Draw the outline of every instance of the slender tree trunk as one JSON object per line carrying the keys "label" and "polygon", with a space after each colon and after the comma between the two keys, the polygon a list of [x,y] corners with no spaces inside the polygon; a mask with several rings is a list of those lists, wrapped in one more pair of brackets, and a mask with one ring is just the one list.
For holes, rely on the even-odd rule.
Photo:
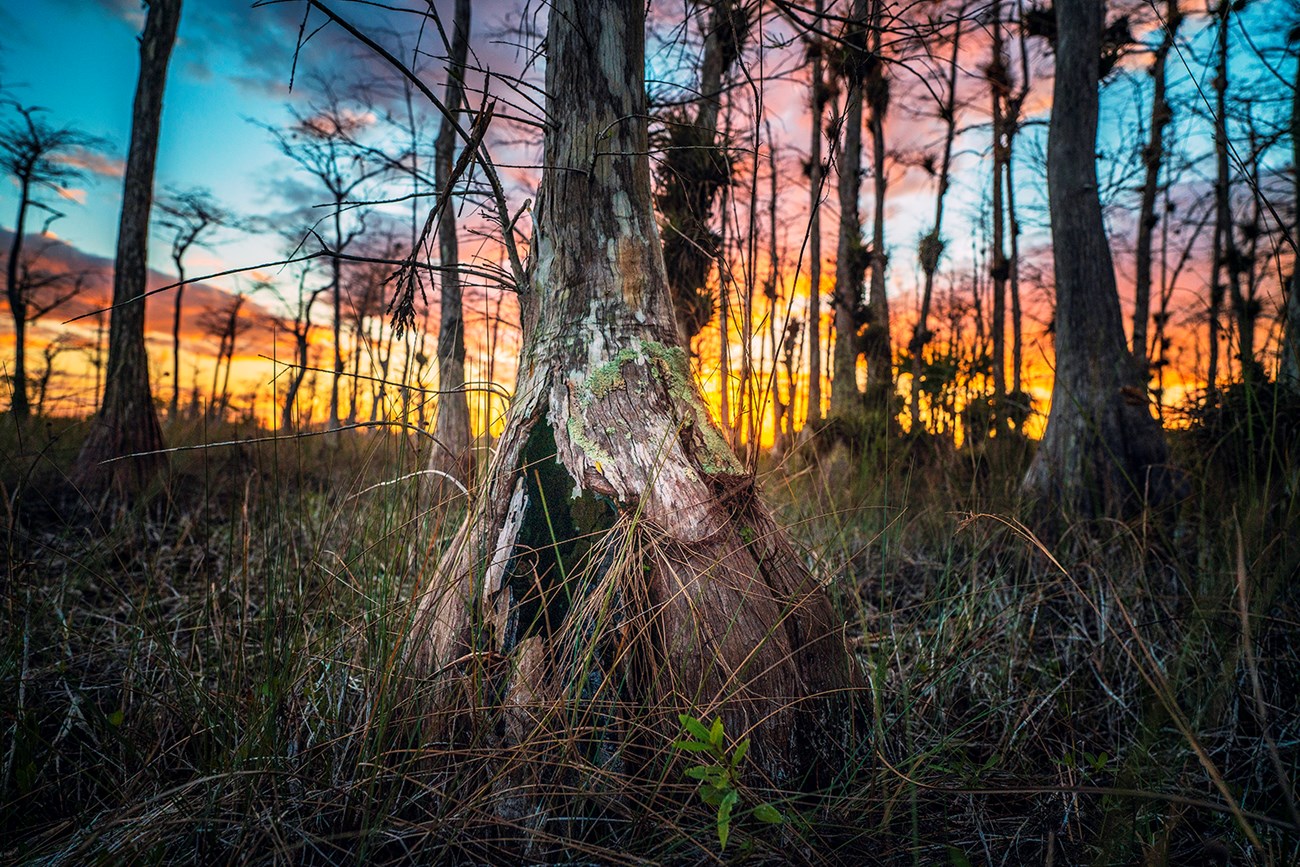
{"label": "slender tree trunk", "polygon": [[[429,468],[448,475],[464,486],[471,477],[471,434],[467,395],[465,391],[465,351],[462,291],[460,283],[456,209],[449,203],[441,212],[438,233],[442,271],[439,337],[437,347],[439,374],[439,391],[434,435],[435,439],[430,456]],[[470,0],[456,0],[451,60],[445,92],[445,103],[449,111],[458,112],[464,99],[464,78],[470,26]],[[452,125],[444,119],[435,143],[435,178],[439,191],[444,190],[453,170],[456,139]],[[442,477],[432,474],[433,493],[440,501],[451,491],[441,485]]]}
{"label": "slender tree trunk", "polygon": [[768,310],[769,340],[771,347],[771,366],[768,381],[769,401],[772,407],[773,429],[773,452],[778,455],[783,454],[786,449],[784,423],[787,406],[783,398],[779,377],[780,335],[784,335],[784,328],[778,330],[780,263],[778,248],[779,241],[777,228],[778,170],[774,137],[768,122],[770,189],[768,213],[770,246],[769,251],[769,276],[765,289]]}
{"label": "slender tree trunk", "polygon": [[179,395],[181,390],[180,371],[180,356],[182,312],[183,296],[186,288],[185,283],[185,275],[182,258],[178,255],[174,260],[178,284],[174,301],[172,324],[172,364],[173,384],[168,416],[174,422],[178,415],[179,407]]}
{"label": "slender tree trunk", "polygon": [[1207,395],[1212,401],[1216,394],[1219,380],[1221,313],[1225,291],[1225,276],[1230,282],[1234,279],[1235,249],[1230,203],[1230,184],[1227,135],[1226,96],[1228,77],[1228,22],[1231,4],[1228,0],[1221,0],[1215,16],[1219,17],[1216,46],[1217,66],[1213,86],[1215,93],[1214,143],[1216,160],[1216,180],[1214,188],[1216,208],[1212,279],[1210,289],[1209,320],[1209,362],[1207,376]]}
{"label": "slender tree trunk", "polygon": [[24,240],[26,215],[30,200],[30,181],[26,176],[20,180],[19,203],[6,271],[7,282],[6,287],[7,299],[14,322],[15,346],[15,356],[11,379],[11,414],[18,423],[26,421],[30,416],[30,405],[28,397],[26,362],[26,330],[28,310],[25,288],[20,285],[20,262]]}
{"label": "slender tree trunk", "polygon": [[720,349],[719,367],[720,389],[720,424],[730,443],[734,442],[732,422],[731,389],[730,326],[731,275],[727,255],[728,205],[730,201],[730,186],[721,192],[721,209],[723,217],[720,227],[718,251],[719,299],[719,327]]}
{"label": "slender tree trunk", "polygon": [[[489,678],[485,695],[501,709],[505,746],[518,742],[541,706],[561,702],[566,727],[582,730],[593,761],[634,766],[670,744],[680,730],[677,713],[723,717],[727,731],[750,736],[752,761],[775,784],[800,779],[838,749],[850,718],[840,691],[857,681],[826,598],[762,506],[757,491],[710,417],[680,346],[652,207],[644,84],[644,9],[641,0],[555,0],[551,7],[546,70],[547,128],[527,291],[521,299],[525,338],[513,404],[482,492],[421,601],[414,638],[416,659],[427,672],[471,668],[470,678]],[[517,801],[506,800],[501,812],[518,816]],[[476,667],[505,655],[509,664]]]}
{"label": "slender tree trunk", "polygon": [[924,276],[924,285],[918,319],[909,348],[912,369],[911,402],[914,432],[920,432],[922,425],[920,407],[920,390],[925,349],[930,338],[928,325],[933,296],[934,279],[945,244],[942,233],[944,205],[950,182],[952,151],[956,133],[956,93],[961,33],[963,19],[960,15],[955,22],[948,76],[946,102],[941,106],[940,115],[945,124],[945,134],[936,195],[934,228],[922,240],[919,246],[918,257]]}
{"label": "slender tree trunk", "polygon": [[1040,508],[1088,517],[1123,516],[1138,502],[1161,503],[1175,493],[1175,477],[1167,465],[1168,453],[1161,429],[1151,414],[1125,339],[1113,266],[1099,202],[1095,154],[1098,114],[1099,55],[1105,4],[1099,0],[1057,0],[1056,13],[1058,34],[1053,102],[1048,141],[1048,191],[1056,285],[1056,375],[1048,426],[1024,481],[1024,489]]}
{"label": "slender tree trunk", "polygon": [[1300,253],[1296,250],[1300,242],[1300,61],[1296,65],[1290,123],[1293,163],[1295,176],[1294,197],[1294,207],[1295,221],[1292,225],[1290,237],[1292,257],[1292,274],[1287,286],[1279,376],[1279,380],[1287,385],[1293,393],[1300,393],[1300,290]]}
{"label": "slender tree trunk", "polygon": [[[1008,285],[1011,308],[1012,342],[1012,374],[1011,391],[1016,402],[1015,420],[1017,424],[1022,424],[1030,409],[1029,398],[1022,388],[1023,362],[1023,315],[1020,286],[1020,240],[1021,230],[1016,207],[1016,187],[1014,179],[1014,145],[1021,126],[1023,107],[1030,90],[1030,69],[1026,28],[1022,26],[1017,30],[1020,55],[1020,80],[1016,93],[1008,98],[1004,121],[1006,129],[1005,162],[1007,211],[1009,242]],[[1017,2],[1017,17],[1024,20],[1024,2]]]}
{"label": "slender tree trunk", "polygon": [[1149,140],[1143,151],[1144,176],[1139,213],[1135,260],[1135,304],[1132,333],[1132,352],[1144,385],[1149,377],[1150,355],[1147,340],[1150,313],[1154,232],[1158,223],[1156,207],[1165,150],[1164,133],[1172,118],[1172,108],[1166,97],[1166,63],[1182,19],[1177,0],[1167,0],[1161,41],[1156,49],[1149,73],[1153,81],[1153,92]]}
{"label": "slender tree trunk", "polygon": [[[1009,243],[1008,276],[1008,289],[1011,308],[1012,348],[1010,393],[1018,403],[1025,400],[1022,390],[1023,350],[1023,322],[1019,272],[1020,249],[1019,244],[1020,227],[1016,211],[1013,169],[1013,139],[1009,132],[1005,167],[1006,181],[1006,199]],[[1016,419],[1022,418],[1021,412],[1028,410],[1027,405],[1017,408]]]}
{"label": "slender tree trunk", "polygon": [[[132,131],[124,177],[124,191],[115,262],[106,383],[102,409],[94,421],[73,470],[72,479],[90,495],[103,491],[125,500],[146,488],[165,467],[165,456],[156,453],[164,446],[150,387],[145,339],[145,301],[149,224],[153,195],[154,173],[167,68],[181,13],[181,0],[150,0],[140,46],[141,66],[132,115]],[[129,454],[153,453],[105,464],[101,462]]]}
{"label": "slender tree trunk", "polygon": [[888,414],[893,391],[892,346],[889,307],[885,277],[888,260],[885,243],[885,206],[888,180],[886,172],[886,149],[884,123],[889,104],[890,84],[882,58],[883,0],[873,0],[871,34],[871,64],[865,84],[865,99],[870,109],[869,126],[872,143],[874,207],[872,243],[870,253],[870,279],[868,301],[869,319],[864,344],[867,367],[868,396],[875,408]]}
{"label": "slender tree trunk", "polygon": [[[329,410],[329,426],[334,429],[340,425],[340,395],[341,379],[345,370],[341,338],[342,332],[342,305],[341,260],[337,254],[331,257],[331,282],[333,313],[332,319],[334,364],[331,384]],[[343,244],[341,221],[342,200],[336,195],[334,203],[333,221],[334,225],[334,250],[336,254],[340,252]]]}
{"label": "slender tree trunk", "polygon": [[[821,421],[823,417],[822,399],[821,328],[821,278],[822,274],[821,223],[820,218],[823,190],[822,143],[822,127],[825,105],[828,98],[828,88],[824,80],[823,63],[824,42],[815,37],[809,49],[812,54],[812,112],[810,154],[810,209],[809,232],[810,274],[808,308],[809,375],[807,422]],[[820,22],[823,10],[823,0],[815,0],[816,20]]]}
{"label": "slender tree trunk", "polygon": [[1006,380],[1006,292],[1009,269],[1005,245],[1005,211],[1003,189],[1006,159],[1005,138],[1006,126],[1004,109],[1008,91],[1008,69],[1002,34],[1001,3],[995,0],[990,11],[990,25],[992,29],[992,56],[987,72],[991,100],[992,132],[992,176],[991,199],[992,245],[990,257],[990,275],[993,294],[991,307],[992,359],[992,374],[995,420],[995,430],[1002,431],[1005,427],[1003,421],[1007,391]]}
{"label": "slender tree trunk", "polygon": [[844,62],[847,85],[842,122],[842,142],[840,147],[838,188],[840,205],[839,236],[837,250],[834,322],[836,332],[832,359],[831,414],[837,416],[858,413],[861,407],[856,375],[859,351],[858,328],[858,311],[862,298],[862,280],[866,264],[858,202],[862,175],[861,162],[866,42],[867,0],[853,0]]}
{"label": "slender tree trunk", "polygon": [[292,431],[297,429],[296,418],[296,400],[306,373],[306,368],[309,348],[307,327],[295,324],[295,367],[291,373],[281,416],[281,429],[285,431]]}

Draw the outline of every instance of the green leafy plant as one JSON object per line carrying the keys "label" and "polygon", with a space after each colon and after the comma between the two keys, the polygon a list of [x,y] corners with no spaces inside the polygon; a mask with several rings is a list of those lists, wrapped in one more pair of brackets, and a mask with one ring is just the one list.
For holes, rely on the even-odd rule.
{"label": "green leafy plant", "polygon": [[[720,848],[725,849],[730,833],[733,813],[740,800],[738,787],[740,766],[748,752],[750,742],[747,737],[732,748],[728,748],[722,720],[717,716],[710,727],[690,714],[678,714],[686,736],[674,742],[673,748],[701,756],[701,762],[685,769],[685,776],[700,782],[699,794],[704,803],[717,810],[717,826]],[[783,815],[771,803],[760,803],[749,812],[755,819],[766,824],[778,824],[784,821]]]}

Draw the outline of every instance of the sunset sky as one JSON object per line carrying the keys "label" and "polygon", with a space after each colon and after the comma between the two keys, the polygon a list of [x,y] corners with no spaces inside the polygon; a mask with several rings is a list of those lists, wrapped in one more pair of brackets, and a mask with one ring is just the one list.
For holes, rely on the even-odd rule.
{"label": "sunset sky", "polygon": [[[157,190],[205,187],[231,212],[263,221],[255,231],[222,230],[185,260],[190,276],[276,261],[293,246],[277,233],[297,234],[329,212],[317,208],[327,197],[277,150],[265,126],[283,127],[311,111],[323,79],[342,87],[392,74],[379,60],[316,13],[304,29],[311,37],[293,65],[303,6],[294,2],[258,7],[222,0],[186,0],[170,70],[158,155]],[[40,0],[0,7],[0,83],[11,100],[48,109],[47,119],[103,138],[103,149],[73,157],[87,171],[83,183],[44,200],[64,214],[49,230],[66,245],[50,255],[104,269],[111,267],[143,12],[137,0]],[[921,80],[939,75],[946,47],[927,60],[916,46],[906,46],[891,72],[894,90],[887,129],[891,158],[886,216],[896,346],[907,342],[920,277],[915,244],[933,221],[934,180],[918,166],[921,154],[934,153],[940,140],[934,104]],[[787,22],[765,18],[762,57],[751,42],[749,66],[769,79],[761,91],[763,116],[772,123],[779,164],[783,286],[806,288],[806,254],[802,278],[793,272],[807,224],[808,191],[800,166],[808,147],[807,71]],[[1030,45],[1031,89],[1016,165],[1026,280],[1026,361],[1041,398],[1051,389],[1046,322],[1051,312],[1042,162],[1051,91],[1051,57],[1036,39]],[[947,213],[948,256],[940,269],[940,290],[961,285],[973,263],[985,262],[981,208],[988,191],[987,93],[978,79],[988,51],[987,33],[969,33],[962,56],[960,134]],[[1099,149],[1121,294],[1131,282],[1137,119],[1147,112],[1146,55],[1136,51],[1107,85]],[[472,45],[477,65],[496,74],[491,93],[502,101],[498,116],[535,114],[536,91],[503,85],[501,76],[540,83],[541,66],[528,61],[545,28],[545,4],[520,0],[475,0]],[[1282,118],[1294,61],[1285,49],[1281,0],[1256,1],[1238,16],[1234,86],[1257,94],[1257,113]],[[682,2],[652,3],[648,72],[652,94],[691,81],[698,52],[698,26],[681,31]],[[423,78],[440,93],[443,79],[442,43],[415,18],[341,1],[336,7],[404,58],[419,41],[427,53],[416,64]],[[504,120],[487,138],[517,210],[532,193],[540,151],[536,128]],[[216,344],[197,331],[199,312],[222,301],[221,292],[250,291],[258,278],[276,283],[289,298],[295,276],[273,268],[196,287],[187,298],[187,350],[193,357],[211,356]],[[1171,63],[1171,88],[1204,116],[1195,94],[1210,95],[1206,22],[1191,9],[1177,56]],[[170,293],[151,300],[149,323],[155,381],[169,371]],[[40,323],[29,354],[67,328],[89,339],[95,320],[63,326],[61,320],[93,310],[98,296],[89,291],[80,302]],[[271,379],[269,332],[242,345],[238,372],[253,388]],[[1206,119],[1180,113],[1171,132],[1181,153],[1204,155],[1210,137]],[[483,314],[502,302],[479,289],[470,316],[471,364],[487,375]],[[1203,263],[1188,266],[1175,301],[1185,320],[1193,316],[1205,282]],[[823,217],[824,289],[831,289],[837,207],[832,176]],[[498,262],[499,250],[473,233],[484,224],[471,211],[462,226],[463,255]],[[1213,166],[1200,161],[1186,172],[1178,194],[1192,207],[1208,193]],[[173,274],[168,236],[155,231],[150,262],[160,286]],[[0,228],[7,246],[14,222],[16,186],[0,183]],[[508,327],[501,330],[496,379],[510,385],[512,336]],[[250,311],[288,312],[275,294],[262,289],[250,297]],[[437,130],[436,114],[416,99],[426,153]],[[1280,175],[1290,166],[1286,147],[1277,147],[1266,157],[1265,172]],[[411,220],[409,205],[385,207],[377,220],[398,227]],[[1150,39],[1151,7],[1138,5],[1133,12],[1137,38]],[[754,97],[738,89],[735,123],[748,128]],[[389,86],[375,111],[405,112],[400,96]],[[370,114],[375,144],[393,144],[394,133]],[[870,232],[870,178],[863,184],[861,213]],[[12,353],[12,326],[0,323],[0,350]],[[741,158],[741,182],[748,183],[751,154]],[[372,189],[374,199],[409,191]],[[1018,47],[1012,38],[1008,45],[1018,75]],[[701,366],[707,388],[716,366]],[[701,345],[717,346],[716,329]],[[1182,350],[1194,356],[1194,337]],[[1191,359],[1182,374],[1195,377]],[[765,273],[766,252],[756,264]]]}

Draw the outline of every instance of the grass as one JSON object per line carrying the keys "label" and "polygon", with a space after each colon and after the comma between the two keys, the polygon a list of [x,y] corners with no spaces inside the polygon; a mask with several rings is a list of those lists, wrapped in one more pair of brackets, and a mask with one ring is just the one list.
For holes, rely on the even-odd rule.
{"label": "grass", "polygon": [[[636,779],[592,760],[568,708],[538,701],[527,729],[503,740],[486,711],[454,737],[432,739],[412,699],[426,686],[407,676],[401,648],[417,582],[426,577],[459,518],[410,479],[379,487],[422,466],[418,439],[377,431],[175,453],[169,485],[127,517],[93,519],[62,481],[81,430],[71,422],[29,429],[21,444],[1,419],[5,512],[0,652],[0,861],[37,864],[496,863],[519,860],[573,863],[1290,864],[1300,857],[1293,798],[1300,764],[1300,508],[1293,463],[1250,474],[1220,472],[1191,433],[1174,442],[1198,489],[1176,522],[1074,527],[1046,544],[1016,522],[1015,487],[1032,447],[1009,436],[964,449],[896,439],[862,459],[835,453],[763,469],[765,494],[831,590],[869,684],[868,729],[855,759],[816,797],[768,789],[740,763],[733,779],[739,805],[771,804],[786,820],[772,825],[736,809],[725,851],[719,848],[718,815],[681,771],[699,759],[667,749]],[[168,431],[172,444],[242,440],[265,432],[192,426]]]}

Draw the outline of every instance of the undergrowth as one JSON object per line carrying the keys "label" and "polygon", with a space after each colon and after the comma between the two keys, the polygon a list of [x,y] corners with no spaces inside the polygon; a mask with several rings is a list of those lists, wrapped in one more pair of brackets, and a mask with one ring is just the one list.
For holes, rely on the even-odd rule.
{"label": "undergrowth", "polygon": [[[3,609],[0,626],[0,860],[15,863],[713,863],[1053,864],[1294,863],[1300,853],[1294,801],[1300,762],[1300,512],[1292,453],[1249,475],[1222,469],[1191,434],[1176,435],[1175,449],[1195,491],[1176,519],[1072,528],[1047,545],[1017,521],[1016,486],[1033,446],[1010,435],[964,448],[892,437],[867,454],[795,455],[761,472],[765,494],[831,591],[868,684],[865,743],[815,796],[766,788],[723,748],[724,797],[746,809],[761,804],[782,821],[731,821],[719,847],[720,814],[684,771],[699,757],[664,752],[652,774],[631,775],[591,760],[562,725],[538,725],[516,755],[495,751],[490,733],[431,740],[411,698],[425,687],[407,675],[403,646],[415,595],[458,523],[460,503],[435,503],[415,473],[424,463],[419,438],[379,430],[175,452],[167,485],[126,513],[94,513],[62,477],[78,446],[77,424],[30,428],[20,442],[3,418]],[[252,440],[265,431],[192,427],[168,432],[172,444]],[[554,766],[544,776],[520,774],[541,755]],[[527,810],[506,809],[527,785]]]}

